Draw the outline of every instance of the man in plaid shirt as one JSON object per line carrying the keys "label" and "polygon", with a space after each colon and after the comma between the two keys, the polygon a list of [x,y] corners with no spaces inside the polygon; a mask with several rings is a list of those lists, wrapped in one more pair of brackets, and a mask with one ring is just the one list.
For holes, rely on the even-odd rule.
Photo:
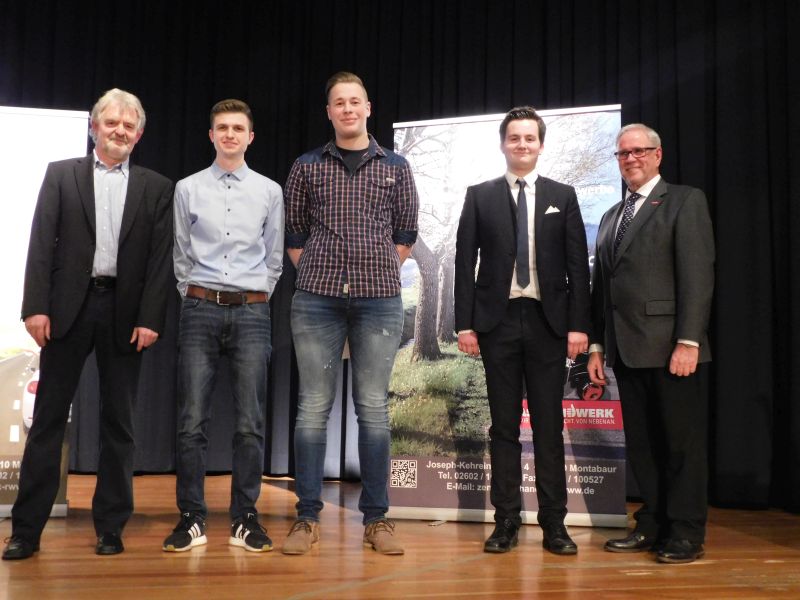
{"label": "man in plaid shirt", "polygon": [[331,76],[326,85],[327,113],[335,132],[335,140],[296,159],[286,182],[286,238],[289,256],[298,270],[291,322],[300,376],[299,404],[295,430],[295,468],[298,517],[282,550],[286,554],[305,554],[319,538],[319,518],[328,418],[336,393],[337,371],[334,367],[341,358],[345,340],[349,341],[355,408],[359,425],[359,456],[363,488],[359,503],[365,527],[364,543],[382,554],[403,554],[403,549],[394,534],[394,524],[387,519],[390,430],[389,432],[387,389],[404,322],[399,268],[410,253],[417,234],[418,199],[411,169],[404,158],[380,146],[366,130],[371,108],[362,80],[352,73],[341,72]]}

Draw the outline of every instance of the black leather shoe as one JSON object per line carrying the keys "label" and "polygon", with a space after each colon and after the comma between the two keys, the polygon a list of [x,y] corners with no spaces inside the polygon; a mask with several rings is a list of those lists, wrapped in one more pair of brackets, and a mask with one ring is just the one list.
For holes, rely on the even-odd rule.
{"label": "black leather shoe", "polygon": [[578,550],[577,546],[568,533],[566,528],[563,523],[542,525],[543,539],[543,547],[552,553],[559,555],[572,555],[577,554]]}
{"label": "black leather shoe", "polygon": [[124,547],[121,538],[118,534],[110,532],[105,532],[100,535],[96,544],[95,553],[98,555],[113,555],[118,554],[124,551]]}
{"label": "black leather shoe", "polygon": [[656,558],[658,562],[675,564],[689,563],[694,561],[704,555],[704,549],[702,544],[692,542],[684,539],[680,540],[671,539],[666,544],[657,554]]}
{"label": "black leather shoe", "polygon": [[29,558],[35,553],[39,551],[39,543],[28,540],[19,536],[13,536],[7,539],[8,540],[2,555],[2,560],[20,560]]}
{"label": "black leather shoe", "polygon": [[491,553],[503,553],[508,552],[518,544],[518,537],[519,525],[509,519],[506,519],[496,525],[494,530],[484,545],[484,551]]}
{"label": "black leather shoe", "polygon": [[648,551],[656,554],[660,552],[664,549],[667,544],[669,540],[666,538],[660,538],[655,541]]}
{"label": "black leather shoe", "polygon": [[619,553],[629,553],[642,552],[651,548],[656,542],[656,537],[648,536],[640,532],[634,531],[625,538],[613,539],[608,539],[603,548],[607,551]]}

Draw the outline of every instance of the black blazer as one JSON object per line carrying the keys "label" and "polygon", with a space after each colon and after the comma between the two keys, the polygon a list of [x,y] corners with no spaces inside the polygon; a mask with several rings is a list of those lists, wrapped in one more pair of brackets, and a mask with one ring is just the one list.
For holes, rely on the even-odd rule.
{"label": "black blazer", "polygon": [[[51,323],[51,337],[57,339],[66,335],[79,313],[88,292],[95,251],[95,202],[93,184],[93,154],[85,157],[54,162],[48,165],[33,218],[25,275],[22,318],[36,314],[49,315]],[[172,257],[172,181],[153,171],[131,164],[128,186],[119,239],[117,266],[115,321],[115,337],[120,351],[136,351],[129,342],[134,327],[139,326],[163,333],[168,295],[171,291]]]}
{"label": "black blazer", "polygon": [[593,329],[589,342],[603,344],[607,363],[611,367],[619,354],[627,366],[637,368],[654,368],[667,366],[678,338],[700,342],[699,362],[711,361],[707,332],[714,285],[714,236],[705,196],[700,189],[666,183],[662,178],[648,196],[628,228],[615,258],[613,250],[617,221],[623,206],[622,201],[605,213],[599,226],[592,282],[592,313]]}
{"label": "black blazer", "polygon": [[[514,268],[516,247],[516,205],[504,176],[468,188],[458,228],[455,264],[455,331],[470,329],[480,332],[489,332],[499,323],[507,307]],[[534,240],[536,252],[536,264],[542,305],[549,325],[558,336],[565,336],[570,331],[589,332],[589,279],[588,256],[585,230],[574,188],[539,175],[535,184]],[[475,269],[479,254],[480,262],[476,280]]]}

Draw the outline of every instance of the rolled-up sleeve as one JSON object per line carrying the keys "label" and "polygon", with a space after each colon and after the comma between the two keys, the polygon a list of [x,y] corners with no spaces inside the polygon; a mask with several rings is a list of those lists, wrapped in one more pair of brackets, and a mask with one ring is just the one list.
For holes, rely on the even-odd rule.
{"label": "rolled-up sleeve", "polygon": [[392,238],[394,243],[398,245],[413,245],[417,237],[419,200],[412,171],[410,165],[406,162],[399,172],[398,188],[393,213],[393,227]]}
{"label": "rolled-up sleeve", "polygon": [[297,159],[291,169],[285,187],[285,199],[286,213],[285,217],[286,247],[295,249],[303,248],[310,232],[310,221],[308,207],[308,199],[302,163]]}

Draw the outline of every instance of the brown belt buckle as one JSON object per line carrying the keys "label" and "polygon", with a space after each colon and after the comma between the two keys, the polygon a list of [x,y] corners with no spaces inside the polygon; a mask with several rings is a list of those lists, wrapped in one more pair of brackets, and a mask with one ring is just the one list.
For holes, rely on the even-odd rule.
{"label": "brown belt buckle", "polygon": [[216,291],[216,303],[221,306],[230,306],[230,304],[229,303],[225,303],[220,300],[220,291]]}

